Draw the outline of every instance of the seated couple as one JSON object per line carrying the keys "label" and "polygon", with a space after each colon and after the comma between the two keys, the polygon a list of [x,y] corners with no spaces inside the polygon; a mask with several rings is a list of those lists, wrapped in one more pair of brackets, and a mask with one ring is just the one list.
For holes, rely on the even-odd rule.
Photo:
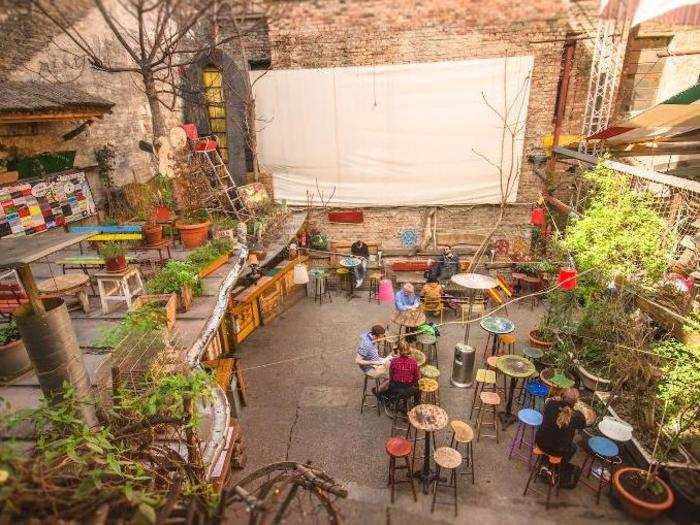
{"label": "seated couple", "polygon": [[420,399],[418,383],[421,374],[416,360],[411,357],[410,347],[404,340],[398,343],[398,355],[385,358],[381,357],[378,350],[378,343],[383,337],[385,333],[384,327],[380,325],[374,325],[370,332],[363,334],[360,339],[360,343],[357,353],[356,362],[365,373],[377,367],[388,366],[389,379],[381,384],[378,390],[372,390],[379,397],[412,396],[416,405]]}

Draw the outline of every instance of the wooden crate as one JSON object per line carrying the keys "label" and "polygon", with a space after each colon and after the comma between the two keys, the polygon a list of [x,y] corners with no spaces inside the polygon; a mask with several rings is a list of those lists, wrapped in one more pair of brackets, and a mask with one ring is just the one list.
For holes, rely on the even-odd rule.
{"label": "wooden crate", "polygon": [[257,301],[254,300],[235,304],[230,307],[230,312],[233,318],[234,334],[237,344],[241,342],[260,325],[260,316],[258,308]]}
{"label": "wooden crate", "polygon": [[137,297],[132,303],[130,310],[133,311],[147,304],[156,303],[162,304],[166,311],[167,319],[167,328],[171,329],[174,327],[176,319],[177,301],[175,294],[144,294]]}
{"label": "wooden crate", "polygon": [[280,281],[275,281],[265,288],[259,297],[260,311],[263,322],[268,322],[278,315],[281,309],[283,298],[282,287]]}

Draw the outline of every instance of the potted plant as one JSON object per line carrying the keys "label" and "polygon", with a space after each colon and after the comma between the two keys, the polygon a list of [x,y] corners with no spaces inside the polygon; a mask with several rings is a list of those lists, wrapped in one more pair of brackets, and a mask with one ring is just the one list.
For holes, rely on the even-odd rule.
{"label": "potted plant", "polygon": [[194,250],[186,259],[197,269],[199,277],[203,278],[212,273],[228,261],[233,247],[231,241],[227,239],[216,239]]}
{"label": "potted plant", "polygon": [[27,370],[32,366],[23,341],[14,320],[12,320],[8,323],[0,326],[0,379],[5,380],[14,378]]}
{"label": "potted plant", "polygon": [[237,229],[239,221],[229,216],[219,216],[212,217],[212,231],[214,238],[219,238],[228,239],[233,243],[238,242],[237,235]]}
{"label": "potted plant", "polygon": [[175,223],[176,229],[177,227],[182,242],[186,249],[193,249],[202,245],[207,241],[208,237],[210,223],[207,212],[201,209],[188,213]]}
{"label": "potted plant", "polygon": [[193,296],[201,295],[202,291],[202,283],[198,275],[198,271],[190,261],[169,260],[164,267],[160,270],[146,283],[146,287],[150,294],[166,294],[175,293],[177,297],[178,307],[178,312],[186,312],[191,306]]}
{"label": "potted plant", "polygon": [[159,308],[163,308],[166,314],[166,322],[168,329],[172,329],[174,326],[176,321],[177,297],[175,293],[170,293],[168,294],[144,294],[137,297],[132,303],[130,310],[131,311],[137,310],[146,305],[152,305]]}
{"label": "potted plant", "polygon": [[116,241],[110,241],[103,244],[99,247],[99,254],[105,261],[105,268],[108,273],[121,273],[127,269],[126,248],[124,244]]}

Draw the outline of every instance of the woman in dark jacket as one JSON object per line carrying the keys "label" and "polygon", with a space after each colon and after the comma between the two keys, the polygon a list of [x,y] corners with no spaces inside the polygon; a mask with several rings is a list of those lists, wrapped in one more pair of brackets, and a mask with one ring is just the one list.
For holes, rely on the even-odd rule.
{"label": "woman in dark jacket", "polygon": [[586,422],[584,414],[573,408],[579,398],[579,391],[573,387],[565,390],[560,397],[551,398],[545,403],[543,413],[543,421],[535,436],[535,443],[542,451],[549,455],[562,457],[564,463],[568,464],[578,448],[573,442],[574,435],[576,430],[585,428]]}

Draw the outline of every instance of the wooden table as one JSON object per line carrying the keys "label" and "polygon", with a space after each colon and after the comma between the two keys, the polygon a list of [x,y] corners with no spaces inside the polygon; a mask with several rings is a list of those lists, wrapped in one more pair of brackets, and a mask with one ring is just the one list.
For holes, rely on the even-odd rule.
{"label": "wooden table", "polygon": [[395,311],[391,320],[399,326],[399,337],[403,337],[405,334],[404,328],[415,328],[426,322],[426,317],[424,312],[419,308],[413,308],[402,311]]}
{"label": "wooden table", "polygon": [[90,307],[88,296],[86,290],[90,283],[90,276],[83,273],[67,273],[43,280],[37,283],[37,289],[42,296],[60,296],[67,295],[76,297],[85,313],[89,313]]}
{"label": "wooden table", "polygon": [[417,439],[418,431],[424,431],[424,455],[422,469],[413,474],[422,481],[424,494],[428,494],[428,490],[431,483],[435,478],[431,468],[431,434],[436,431],[443,429],[448,424],[448,417],[446,411],[438,406],[430,404],[418,404],[408,412],[408,418],[411,425],[416,429],[414,439],[413,449],[415,455],[415,448]]}

